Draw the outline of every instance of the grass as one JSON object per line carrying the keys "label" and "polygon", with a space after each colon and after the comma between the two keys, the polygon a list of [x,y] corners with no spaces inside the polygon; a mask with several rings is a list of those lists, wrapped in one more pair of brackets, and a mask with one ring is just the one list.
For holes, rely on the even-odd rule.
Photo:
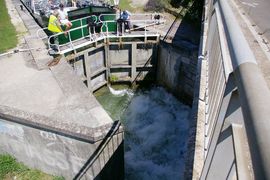
{"label": "grass", "polygon": [[5,154],[4,155],[0,155],[0,179],[6,180],[15,179],[15,177],[19,180],[64,180],[64,178],[63,177],[59,177],[46,174],[40,171],[35,169],[31,169],[24,165],[25,164],[19,163],[16,160],[16,159],[9,155]]}
{"label": "grass", "polygon": [[11,22],[10,17],[7,10],[5,0],[0,0],[0,41],[1,39],[0,48],[0,53],[2,53],[8,50],[9,49],[16,47],[18,40],[16,34],[17,36],[16,30],[12,23]]}
{"label": "grass", "polygon": [[[131,12],[134,12],[135,9],[129,4],[131,4],[131,0],[120,0],[119,2],[119,6],[121,10],[127,10]],[[113,0],[111,0],[112,5],[113,4]]]}
{"label": "grass", "polygon": [[130,6],[131,2],[131,0],[120,0],[120,1],[119,5],[120,9],[125,10],[129,10],[127,11],[133,12],[134,8]]}

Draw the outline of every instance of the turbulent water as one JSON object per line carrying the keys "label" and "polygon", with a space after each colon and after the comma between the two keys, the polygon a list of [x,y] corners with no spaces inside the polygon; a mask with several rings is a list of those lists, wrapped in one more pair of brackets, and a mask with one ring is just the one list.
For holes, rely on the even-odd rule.
{"label": "turbulent water", "polygon": [[108,87],[110,88],[104,87],[95,93],[96,98],[111,117],[114,120],[119,120],[123,119],[122,115],[123,117],[124,112],[127,108],[134,94],[131,90],[128,89],[128,86],[120,85],[116,86],[112,87],[114,88]]}
{"label": "turbulent water", "polygon": [[183,179],[184,159],[187,144],[189,127],[188,118],[190,108],[184,105],[161,87],[155,87],[147,91],[136,93],[131,100],[131,96],[126,90],[114,91],[112,88],[110,92],[114,93],[114,98],[118,98],[122,95],[122,97],[126,103],[124,109],[128,106],[124,114],[121,118],[125,128],[125,179],[130,180],[168,180]]}

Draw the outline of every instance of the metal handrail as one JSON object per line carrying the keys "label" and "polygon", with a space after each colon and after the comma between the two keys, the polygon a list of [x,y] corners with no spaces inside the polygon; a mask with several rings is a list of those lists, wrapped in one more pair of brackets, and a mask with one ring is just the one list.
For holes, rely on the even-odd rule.
{"label": "metal handrail", "polygon": [[[77,19],[69,21],[72,22],[70,23],[80,20],[80,24],[82,27],[82,21],[85,19],[87,19],[91,17],[95,17],[95,22],[96,24],[99,19],[99,22],[105,22],[101,20],[101,17],[106,16],[110,16],[114,15],[117,16],[117,14],[101,14],[97,17],[96,15],[92,15]],[[137,13],[139,14],[135,13],[137,14],[131,14],[131,16],[147,16],[151,15],[152,19],[153,20],[148,20],[151,21],[161,22],[161,23],[165,22],[165,16],[161,14],[158,14],[162,16],[161,17],[158,21],[153,19],[153,14],[154,15],[156,14],[154,13]],[[48,27],[46,27],[44,28],[38,29],[36,34],[39,39],[45,39],[48,37],[40,37],[39,34],[40,32],[48,29]],[[142,21],[140,20],[130,20],[134,22],[138,21]],[[106,21],[109,22],[111,21]],[[82,32],[83,34],[83,31]]]}
{"label": "metal handrail", "polygon": [[[82,27],[82,21],[83,19],[87,19],[91,17],[95,17],[95,23],[96,23],[98,19],[96,15],[92,15],[88,16],[81,18],[69,21],[72,22],[70,23],[80,20],[80,23]],[[44,28],[38,29],[37,33],[36,33],[38,38],[45,39],[45,36],[44,38],[40,37],[39,38],[39,34],[38,36],[39,32],[43,30],[43,31],[48,29],[48,27],[46,27]]]}
{"label": "metal handrail", "polygon": [[[154,16],[156,15],[160,15],[160,19],[158,20],[162,21],[165,20],[165,16],[163,14],[155,13],[138,13],[134,14],[136,13],[132,14],[132,12],[130,17],[132,18],[136,17],[137,16],[141,17],[140,16],[144,17],[146,16],[150,16],[152,21],[153,19],[154,21]],[[102,17],[109,16],[113,16],[114,14],[116,18],[120,16],[119,14],[115,13],[113,14],[100,14],[98,19],[100,20],[98,21],[102,21]],[[131,19],[133,20],[135,19]]]}
{"label": "metal handrail", "polygon": [[218,4],[220,8],[227,41],[232,61],[236,83],[238,90],[246,128],[253,165],[254,171],[255,179],[270,179],[270,140],[270,130],[269,121],[270,113],[269,109],[270,105],[270,91],[264,78],[256,62],[256,60],[241,29],[231,8],[227,1],[223,0],[219,0]]}
{"label": "metal handrail", "polygon": [[[62,32],[52,35],[48,38],[48,43],[49,47],[54,46],[56,46],[58,50],[58,52],[61,52],[60,49],[61,46],[66,46],[64,45],[70,44],[74,49],[73,42],[75,42],[85,38],[89,37],[91,42],[92,42],[96,41],[92,39],[95,39],[90,36],[92,36],[91,31],[88,36],[84,36],[84,33],[81,34],[83,35],[82,37],[75,40],[71,41],[71,38],[70,33],[73,31],[81,29],[84,30],[82,29],[86,27],[89,25],[85,25],[71,29],[68,31],[67,31],[69,38],[69,42],[61,45],[55,44],[50,44],[51,38],[54,38],[60,35],[64,34],[64,32]],[[98,24],[102,23],[101,29],[101,33],[104,37],[105,33],[107,37],[109,36],[108,25],[108,23],[117,23],[117,21],[116,20],[113,20],[109,21],[101,21],[96,23]],[[147,30],[146,27],[150,25],[154,25],[156,23],[155,20],[128,20],[131,22],[142,22],[145,24],[142,26],[138,28],[144,28],[144,35],[146,38],[147,34]],[[105,27],[106,28],[106,32],[103,32],[103,27]],[[163,20],[158,23],[163,23],[166,21],[164,20]],[[152,21],[152,24],[148,24],[146,23],[151,23]],[[94,29],[95,31],[95,26]]]}

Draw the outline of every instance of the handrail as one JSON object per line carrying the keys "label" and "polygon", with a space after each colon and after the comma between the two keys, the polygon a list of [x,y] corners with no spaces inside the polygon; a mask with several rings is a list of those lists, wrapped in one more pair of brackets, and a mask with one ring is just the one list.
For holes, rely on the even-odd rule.
{"label": "handrail", "polygon": [[[62,32],[52,35],[48,38],[48,43],[49,47],[53,46],[57,46],[58,52],[61,52],[60,49],[61,46],[65,46],[65,45],[69,44],[73,47],[74,47],[72,42],[74,42],[83,39],[87,37],[90,37],[90,41],[93,42],[94,42],[93,38],[90,36],[92,36],[91,31],[88,36],[84,36],[84,35],[82,32],[83,37],[80,38],[75,40],[71,41],[71,38],[70,33],[73,31],[82,29],[88,27],[88,25],[84,25],[82,26],[70,29],[67,33],[68,33],[69,38],[69,42],[61,45],[55,44],[50,44],[51,38],[54,38],[60,35],[64,34],[64,32]],[[164,20],[157,22],[154,20],[128,20],[131,22],[143,22],[143,25],[138,28],[144,28],[144,36],[147,36],[147,31],[146,27],[150,25],[153,25],[157,23],[161,23],[160,24],[165,22],[165,20]],[[106,29],[106,36],[110,35],[109,34],[108,27],[108,23],[117,23],[117,21],[115,20],[112,20],[108,21],[101,21],[96,23],[98,24],[102,24],[101,28],[101,32],[103,36],[104,35],[103,28],[104,26]],[[147,23],[151,23],[152,24],[147,24]],[[94,26],[94,30],[95,32],[95,28]]]}
{"label": "handrail", "polygon": [[[143,16],[143,17],[147,16],[151,16],[151,19],[154,20],[154,16],[156,15],[160,15],[160,19],[158,20],[164,20],[165,18],[166,17],[162,14],[156,13],[137,13],[135,14],[131,13],[131,18],[133,18],[137,16]],[[121,15],[117,13],[113,13],[115,14],[100,14],[99,17],[99,21],[102,21],[102,18],[101,17],[107,16],[111,16],[116,15],[114,16],[118,17]]]}
{"label": "handrail", "polygon": [[238,90],[246,128],[253,165],[254,171],[255,179],[270,179],[270,130],[269,121],[270,113],[269,109],[270,105],[270,92],[263,76],[256,62],[256,60],[244,36],[233,12],[231,8],[226,0],[219,0],[218,2],[221,12],[223,23],[234,70],[234,74]]}
{"label": "handrail", "polygon": [[[107,16],[111,16],[115,15],[117,18],[118,14],[116,13],[112,13],[114,14],[100,14],[98,18],[100,22],[101,20],[102,22],[102,18],[101,17]],[[115,18],[114,20],[116,20]]]}
{"label": "handrail", "polygon": [[[96,15],[85,16],[87,17],[79,18],[79,19],[72,20],[70,21],[71,23],[80,20],[81,23],[81,26],[82,26],[82,21],[83,19],[86,19],[91,17],[95,17],[95,23],[97,22],[98,19]],[[46,30],[48,29],[48,27],[42,28],[37,31]],[[38,35],[37,36],[39,37]],[[37,33],[38,34],[38,33]]]}
{"label": "handrail", "polygon": [[[95,17],[95,23],[97,23],[97,21],[101,22],[105,22],[101,20],[102,18],[100,17],[106,16],[110,16],[115,15],[117,17],[118,14],[101,14],[97,17],[96,15],[92,15],[88,16],[73,20],[70,21],[71,23],[77,21],[81,20],[80,21],[81,23],[80,23],[82,27],[82,25],[82,20],[87,19],[91,17]],[[155,13],[137,13],[139,14],[135,13],[137,14],[132,14],[132,16],[146,16],[151,15],[152,19],[148,21],[152,21],[154,20],[153,15],[155,15]],[[43,31],[48,29],[48,27],[46,27],[44,28],[38,29],[36,34],[39,39],[45,39],[48,37],[40,37],[39,34],[42,30],[43,30]],[[158,15],[161,15],[161,18],[157,21],[162,23],[165,22],[165,16],[161,14]],[[131,20],[133,22],[140,21],[142,20]],[[109,19],[106,24],[111,21]]]}

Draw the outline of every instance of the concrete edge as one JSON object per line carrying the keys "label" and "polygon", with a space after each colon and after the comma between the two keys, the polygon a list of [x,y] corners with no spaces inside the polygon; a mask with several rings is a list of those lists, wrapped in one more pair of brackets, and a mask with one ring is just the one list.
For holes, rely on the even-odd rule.
{"label": "concrete edge", "polygon": [[200,178],[204,163],[204,137],[205,115],[205,108],[206,88],[207,90],[206,83],[206,74],[207,74],[206,70],[207,64],[206,60],[207,56],[205,51],[206,45],[207,31],[208,33],[209,16],[208,11],[210,7],[210,3],[205,0],[204,2],[202,20],[201,35],[199,48],[197,68],[197,77],[195,83],[195,89],[198,89],[194,93],[194,98],[192,106],[192,113],[191,117],[192,123],[192,129],[190,137],[189,147],[193,149],[190,152],[190,158],[188,158],[188,167],[190,168],[190,172],[184,176],[188,179],[200,179]]}
{"label": "concrete edge", "polygon": [[[46,131],[50,131],[56,134],[76,139],[90,143],[94,143],[103,139],[114,125],[116,123],[114,122],[110,123],[94,128],[87,127],[83,126],[79,126],[75,124],[59,121],[55,119],[32,113],[23,111],[18,109],[12,108],[5,106],[0,105],[0,118],[3,118],[3,120],[9,121],[17,123],[34,128]],[[116,134],[123,132],[123,127],[121,126]]]}

